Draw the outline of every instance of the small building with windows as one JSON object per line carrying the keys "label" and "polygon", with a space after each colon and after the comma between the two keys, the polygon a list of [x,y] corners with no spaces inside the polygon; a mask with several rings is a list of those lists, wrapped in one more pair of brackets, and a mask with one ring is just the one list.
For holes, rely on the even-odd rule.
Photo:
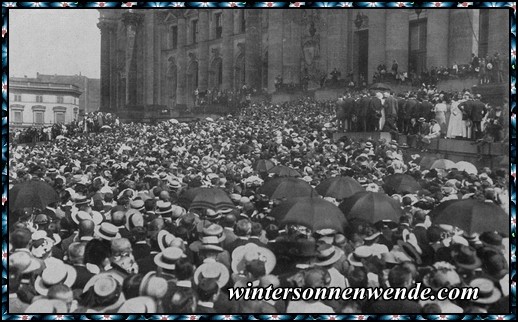
{"label": "small building with windows", "polygon": [[37,127],[42,127],[51,126],[56,123],[67,124],[79,119],[79,99],[82,94],[82,92],[78,86],[70,84],[43,82],[33,78],[16,78],[14,77],[9,79],[9,126],[12,128]]}

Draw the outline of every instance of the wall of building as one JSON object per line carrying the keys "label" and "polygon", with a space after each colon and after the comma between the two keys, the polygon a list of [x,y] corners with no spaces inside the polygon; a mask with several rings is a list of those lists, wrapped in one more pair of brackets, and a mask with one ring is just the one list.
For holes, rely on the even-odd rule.
{"label": "wall of building", "polygon": [[[371,83],[378,64],[383,63],[390,69],[394,60],[398,60],[399,72],[409,72],[410,46],[410,25],[419,22],[425,25],[426,50],[423,54],[426,68],[450,66],[455,62],[462,64],[470,61],[471,53],[478,53],[479,10],[444,10],[424,9],[418,16],[414,9],[390,10],[283,10],[279,9],[261,10],[223,10],[194,9],[166,10],[101,11],[100,27],[102,32],[101,59],[101,109],[112,112],[136,105],[163,105],[172,108],[193,104],[193,93],[196,88],[193,73],[197,65],[198,91],[215,88],[216,67],[221,60],[222,72],[221,89],[231,90],[241,88],[244,83],[257,89],[266,85],[269,92],[274,92],[276,76],[282,76],[284,82],[299,84],[304,72],[310,76],[310,88],[318,88],[321,77],[337,68],[344,79],[352,70],[357,81],[359,75],[358,30],[368,30],[368,83]],[[509,10],[491,10],[489,26],[489,48],[508,56],[507,35]],[[216,38],[216,14],[221,14],[222,38]],[[177,48],[172,48],[172,25],[177,27]],[[357,26],[355,20],[360,12],[368,19],[362,26]],[[197,42],[193,43],[193,20],[197,20]],[[245,22],[246,32],[242,28],[243,16]]]}

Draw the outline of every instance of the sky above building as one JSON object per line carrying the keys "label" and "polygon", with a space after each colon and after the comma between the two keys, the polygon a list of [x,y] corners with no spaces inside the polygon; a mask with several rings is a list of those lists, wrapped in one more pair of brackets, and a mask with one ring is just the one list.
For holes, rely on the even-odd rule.
{"label": "sky above building", "polygon": [[9,77],[36,77],[37,72],[44,74],[73,75],[80,74],[92,78],[100,78],[100,31],[97,26],[99,13],[96,9],[18,9],[9,11],[9,61]]}

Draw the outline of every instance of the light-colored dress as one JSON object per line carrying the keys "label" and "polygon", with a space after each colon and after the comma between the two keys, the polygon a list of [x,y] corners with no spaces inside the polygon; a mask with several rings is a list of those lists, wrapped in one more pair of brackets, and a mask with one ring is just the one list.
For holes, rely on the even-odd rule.
{"label": "light-colored dress", "polygon": [[447,109],[447,105],[444,103],[439,103],[435,106],[434,110],[435,114],[435,118],[437,121],[441,129],[441,134],[446,134],[447,132],[446,115]]}
{"label": "light-colored dress", "polygon": [[455,101],[451,103],[451,112],[448,124],[447,133],[447,138],[454,138],[458,136],[462,137],[463,135],[463,131],[462,131],[464,124],[462,120],[462,111],[458,108],[459,104],[459,102]]}

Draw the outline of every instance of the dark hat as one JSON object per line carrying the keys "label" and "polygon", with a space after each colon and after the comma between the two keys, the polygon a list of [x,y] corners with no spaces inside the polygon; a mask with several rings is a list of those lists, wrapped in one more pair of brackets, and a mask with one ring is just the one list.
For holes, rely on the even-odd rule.
{"label": "dark hat", "polygon": [[504,255],[496,250],[491,248],[483,248],[480,252],[482,263],[482,267],[486,273],[490,275],[494,280],[498,281],[502,278],[509,273],[509,265]]}
{"label": "dark hat", "polygon": [[480,259],[477,255],[475,249],[469,246],[462,245],[457,251],[452,251],[452,258],[454,263],[457,267],[462,268],[469,270],[473,270],[481,267],[482,263]]}
{"label": "dark hat", "polygon": [[501,247],[503,247],[502,243],[503,239],[503,237],[497,232],[484,232],[479,236],[479,240],[483,242],[492,246]]}

